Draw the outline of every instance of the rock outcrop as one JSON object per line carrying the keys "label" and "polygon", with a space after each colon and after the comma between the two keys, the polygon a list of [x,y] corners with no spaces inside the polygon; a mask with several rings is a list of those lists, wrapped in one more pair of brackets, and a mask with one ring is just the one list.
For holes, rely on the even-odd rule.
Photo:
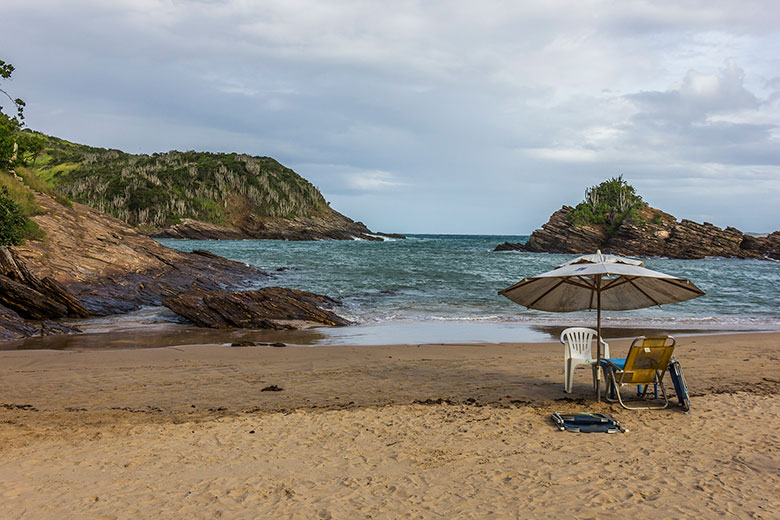
{"label": "rock outcrop", "polygon": [[236,292],[224,291],[201,292],[197,291],[187,292],[166,298],[162,304],[201,327],[220,328],[279,329],[297,328],[289,322],[313,322],[331,326],[345,326],[351,322],[324,308],[338,305],[337,301],[325,296],[303,291],[276,287],[267,287],[257,290]]}
{"label": "rock outcrop", "polygon": [[775,232],[763,237],[747,235],[732,226],[722,229],[706,222],[702,224],[685,219],[679,222],[673,216],[651,207],[644,208],[639,213],[647,223],[640,225],[624,222],[611,237],[606,232],[605,228],[597,226],[573,226],[566,216],[574,209],[569,206],[564,206],[550,217],[549,221],[533,233],[526,244],[505,243],[496,247],[495,251],[514,250],[534,252],[569,253],[590,253],[600,250],[606,253],[635,256],[662,256],[671,258],[694,259],[710,257],[757,258],[780,259],[780,232]]}
{"label": "rock outcrop", "polygon": [[33,218],[46,235],[44,240],[27,242],[20,246],[0,248],[0,339],[8,340],[42,333],[78,332],[77,328],[50,321],[67,317],[78,318],[90,315],[108,315],[136,310],[144,305],[161,305],[164,298],[188,290],[219,290],[267,275],[258,269],[204,252],[185,253],[167,248],[118,220],[80,204],[69,207],[44,194],[34,193],[36,201],[43,211]]}
{"label": "rock outcrop", "polygon": [[348,321],[328,310],[339,303],[327,297],[301,291],[272,287],[252,291],[230,292],[246,282],[252,283],[268,275],[256,268],[220,257],[207,251],[197,250],[187,253],[167,248],[121,221],[80,204],[66,206],[45,195],[36,193],[35,198],[43,213],[33,218],[46,235],[45,240],[28,242],[20,246],[0,248],[0,340],[10,340],[33,335],[78,332],[77,328],[51,320],[123,313],[148,305],[165,305],[196,324],[205,327],[292,328],[295,321],[315,322],[331,326],[348,325]]}
{"label": "rock outcrop", "polygon": [[286,219],[275,217],[259,217],[252,213],[248,212],[235,219],[231,226],[220,226],[191,219],[185,219],[180,223],[150,235],[155,238],[202,239],[225,240],[255,238],[297,241],[314,240],[348,240],[359,239],[377,241],[383,240],[373,234],[362,222],[356,222],[334,211],[316,218],[301,217]]}
{"label": "rock outcrop", "polygon": [[219,290],[247,279],[256,279],[267,275],[256,268],[209,254],[187,253],[167,248],[119,220],[85,206],[75,203],[70,207],[65,206],[46,195],[35,193],[36,201],[45,213],[32,217],[46,234],[44,241],[29,241],[23,245],[9,248],[15,260],[38,279],[50,278],[73,294],[91,315],[106,315],[132,311],[144,305],[160,305],[165,297],[187,290]]}

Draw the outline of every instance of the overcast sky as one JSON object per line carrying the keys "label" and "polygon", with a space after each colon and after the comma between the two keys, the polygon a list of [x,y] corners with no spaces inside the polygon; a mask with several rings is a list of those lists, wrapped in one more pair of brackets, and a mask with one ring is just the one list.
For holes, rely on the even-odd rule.
{"label": "overcast sky", "polygon": [[541,226],[555,209],[581,201],[585,188],[621,173],[650,204],[679,217],[759,232],[780,229],[780,1],[487,1],[330,1],[322,0],[236,1],[76,0],[1,0],[0,5],[0,58],[15,65],[14,79],[2,87],[26,101],[28,127],[84,144],[148,153],[179,148],[272,156],[314,183],[337,210],[380,231],[411,232],[525,234]]}

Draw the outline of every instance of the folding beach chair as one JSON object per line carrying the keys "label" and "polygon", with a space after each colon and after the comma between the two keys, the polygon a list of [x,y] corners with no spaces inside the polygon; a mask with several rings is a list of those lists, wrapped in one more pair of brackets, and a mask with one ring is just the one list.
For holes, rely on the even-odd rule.
{"label": "folding beach chair", "polygon": [[[670,336],[646,337],[642,336],[637,338],[632,342],[626,359],[608,359],[602,360],[602,366],[606,373],[606,381],[605,400],[609,402],[618,402],[623,408],[635,410],[642,409],[662,409],[668,406],[669,400],[663,382],[664,375],[670,363],[676,342],[674,338]],[[646,402],[658,398],[658,389],[660,388],[663,405],[627,406],[621,393],[621,386],[632,385],[637,388],[637,397]],[[652,393],[648,393],[651,383],[654,389]]]}

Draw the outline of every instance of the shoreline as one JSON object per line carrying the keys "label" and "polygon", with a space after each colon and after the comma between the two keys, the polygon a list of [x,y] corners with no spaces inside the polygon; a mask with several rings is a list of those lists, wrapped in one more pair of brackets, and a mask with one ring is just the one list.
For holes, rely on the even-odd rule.
{"label": "shoreline", "polygon": [[[304,346],[271,347],[267,346],[229,347],[217,344],[197,344],[147,348],[91,350],[0,350],[0,393],[6,403],[19,403],[40,409],[63,409],[78,401],[82,407],[114,400],[122,406],[137,406],[136,398],[155,408],[190,412],[193,404],[202,409],[212,394],[222,408],[258,407],[253,396],[241,393],[263,383],[294,385],[271,400],[262,401],[272,409],[281,402],[286,407],[339,405],[352,400],[356,405],[409,403],[418,400],[445,398],[457,401],[471,399],[493,404],[505,401],[508,394],[533,402],[552,401],[562,396],[563,346],[557,341],[513,343],[437,343],[329,346],[321,349]],[[770,376],[780,372],[780,331],[679,336],[675,354],[682,364],[693,395],[771,388],[780,393],[780,379]],[[592,393],[588,378],[580,376],[570,397],[588,399]],[[608,339],[614,357],[625,351],[632,339]],[[146,391],[156,384],[165,384],[166,392]],[[744,368],[722,371],[730,361]],[[349,398],[353,390],[360,390],[360,397]],[[330,386],[334,387],[325,396],[320,390]]]}
{"label": "shoreline", "polygon": [[[121,320],[111,321],[103,317],[78,324],[83,331],[77,334],[38,336],[0,342],[0,351],[23,350],[99,350],[160,348],[176,346],[210,344],[225,346],[238,342],[283,343],[290,346],[329,347],[342,345],[369,346],[412,344],[487,344],[558,342],[562,330],[570,326],[596,327],[576,322],[563,326],[556,322],[431,320],[427,321],[397,321],[357,324],[345,327],[323,327],[320,323],[296,322],[297,330],[212,329],[168,321]],[[643,335],[667,335],[680,336],[764,333],[780,332],[780,327],[770,323],[745,325],[729,323],[710,323],[706,326],[670,321],[645,325],[621,320],[602,326],[602,333],[606,340],[631,338]]]}

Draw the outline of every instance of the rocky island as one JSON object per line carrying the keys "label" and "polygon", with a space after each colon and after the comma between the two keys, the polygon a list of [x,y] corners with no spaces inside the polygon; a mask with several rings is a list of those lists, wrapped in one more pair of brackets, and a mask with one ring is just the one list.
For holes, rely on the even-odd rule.
{"label": "rocky island", "polygon": [[684,259],[698,259],[708,257],[721,257],[771,259],[780,260],[780,230],[764,236],[749,235],[733,227],[720,228],[710,223],[698,223],[685,219],[679,221],[673,216],[646,204],[622,178],[618,177],[586,190],[586,200],[575,207],[565,205],[553,214],[541,228],[534,231],[526,243],[504,243],[497,246],[496,251],[514,250],[532,252],[567,253],[591,253],[597,250],[613,254],[646,257],[654,256]]}

